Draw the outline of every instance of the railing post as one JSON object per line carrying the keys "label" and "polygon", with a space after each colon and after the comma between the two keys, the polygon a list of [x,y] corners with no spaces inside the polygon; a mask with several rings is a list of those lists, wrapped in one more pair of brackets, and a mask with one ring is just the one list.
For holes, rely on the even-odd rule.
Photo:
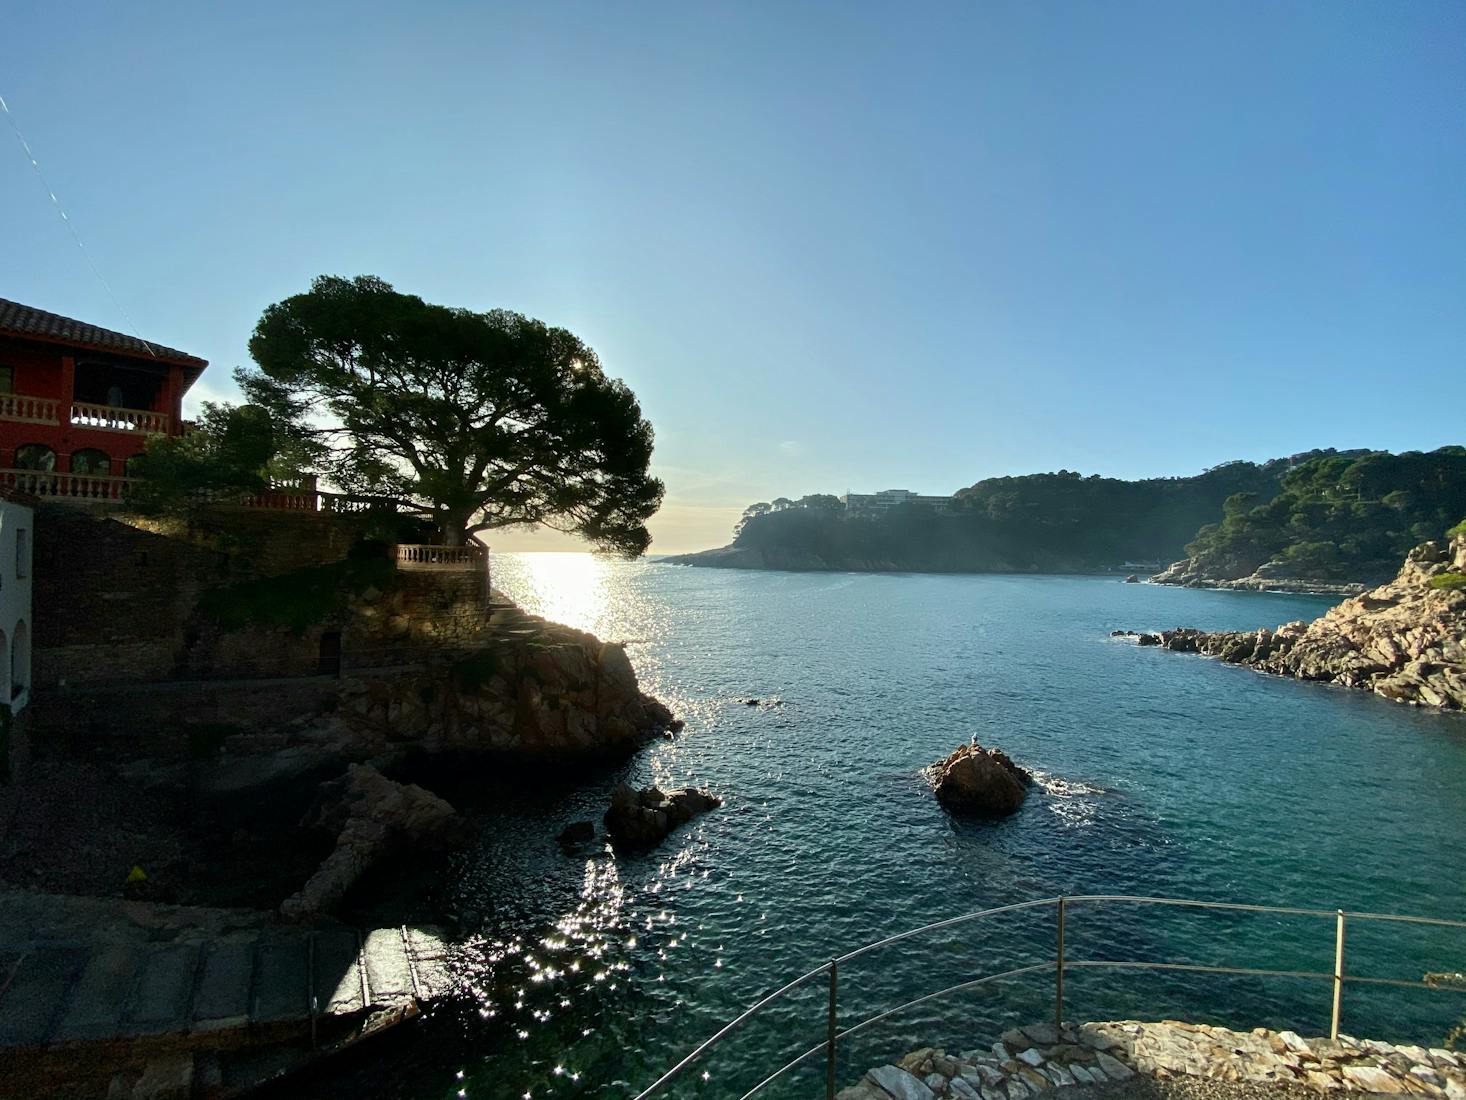
{"label": "railing post", "polygon": [[1337,1042],[1339,1034],[1342,992],[1344,972],[1345,930],[1345,912],[1340,908],[1336,913],[1336,931],[1331,1020],[1330,1031],[1330,1040]]}
{"label": "railing post", "polygon": [[1061,1031],[1063,1024],[1065,945],[1066,898],[1062,895],[1058,898],[1057,917],[1055,991],[1055,1029]]}
{"label": "railing post", "polygon": [[826,1100],[834,1100],[836,1089],[836,1046],[837,1024],[838,970],[836,961],[832,960],[829,965],[829,987],[827,1036]]}

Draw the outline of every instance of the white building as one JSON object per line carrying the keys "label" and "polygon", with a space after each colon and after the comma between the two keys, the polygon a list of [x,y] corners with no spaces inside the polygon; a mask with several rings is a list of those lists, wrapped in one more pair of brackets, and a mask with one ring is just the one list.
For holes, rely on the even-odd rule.
{"label": "white building", "polygon": [[0,702],[10,705],[12,714],[18,714],[28,702],[31,677],[32,580],[32,548],[34,533],[34,509],[28,505],[0,497]]}
{"label": "white building", "polygon": [[848,493],[840,498],[845,505],[848,513],[875,515],[884,514],[892,509],[909,504],[916,504],[926,506],[939,513],[945,513],[950,509],[953,498],[949,496],[939,496],[921,495],[906,489],[891,489],[869,494]]}

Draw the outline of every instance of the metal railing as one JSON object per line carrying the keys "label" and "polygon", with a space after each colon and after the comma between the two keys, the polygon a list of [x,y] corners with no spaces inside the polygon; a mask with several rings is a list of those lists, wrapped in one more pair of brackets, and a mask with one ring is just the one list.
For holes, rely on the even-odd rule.
{"label": "metal railing", "polygon": [[[1413,916],[1124,895],[1076,895],[1022,902],[960,915],[888,937],[839,956],[766,995],[703,1042],[634,1098],[645,1100],[657,1096],[716,1045],[770,1005],[821,977],[828,979],[826,1038],[760,1081],[739,1099],[746,1100],[823,1052],[825,1056],[825,1100],[833,1100],[836,1089],[836,1055],[841,1043],[882,1021],[932,1001],[990,983],[1048,971],[1054,972],[1054,1026],[1063,1026],[1065,971],[1081,969],[1124,969],[1322,980],[1331,985],[1330,1039],[1338,1040],[1345,984],[1350,983],[1463,993],[1461,988],[1417,980],[1348,974],[1345,970],[1345,934],[1347,921],[1386,922],[1466,929],[1466,921]],[[1064,949],[1068,911],[1073,905],[1116,903],[1320,918],[1333,922],[1334,964],[1330,972],[1213,965],[1141,959],[1067,959]],[[1000,915],[1049,907],[1055,910],[1055,958],[967,980],[908,1001],[841,1029],[837,1017],[840,967],[875,951],[924,934]]]}

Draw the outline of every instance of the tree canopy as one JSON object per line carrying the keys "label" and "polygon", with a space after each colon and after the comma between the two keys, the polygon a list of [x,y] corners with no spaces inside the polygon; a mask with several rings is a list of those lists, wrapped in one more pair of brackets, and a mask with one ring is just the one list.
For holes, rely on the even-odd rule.
{"label": "tree canopy", "polygon": [[661,503],[663,484],[648,474],[654,434],[630,388],[605,374],[594,351],[569,331],[503,309],[479,312],[436,305],[397,291],[378,277],[318,277],[309,291],[267,307],[248,345],[257,367],[235,373],[247,399],[268,410],[281,433],[316,444],[318,469],[345,491],[398,498],[431,510],[444,542],[455,545],[482,529],[537,524],[580,535],[598,548],[634,557],[651,543],[645,524]]}
{"label": "tree canopy", "polygon": [[1351,454],[1319,456],[1290,469],[1282,478],[1281,491],[1264,501],[1243,493],[1226,500],[1221,521],[1202,527],[1187,549],[1204,571],[1224,577],[1244,576],[1268,560],[1280,559],[1297,566],[1302,573],[1322,579],[1371,580],[1392,576],[1405,552],[1424,540],[1440,538],[1466,508],[1466,447],[1448,446],[1429,452]]}
{"label": "tree canopy", "polygon": [[[209,504],[246,498],[264,490],[280,468],[282,457],[270,415],[261,407],[249,405],[235,407],[207,402],[194,428],[182,436],[151,436],[144,451],[129,462],[129,473],[138,480],[130,501],[145,511],[174,512]],[[295,465],[287,456],[284,465]]]}
{"label": "tree canopy", "polygon": [[1394,574],[1405,551],[1426,538],[1436,538],[1466,510],[1466,449],[1449,446],[1428,454],[1322,450],[1259,463],[1227,462],[1194,476],[1125,481],[1070,471],[986,479],[957,492],[946,515],[907,505],[876,515],[847,513],[833,497],[804,497],[789,507],[754,504],[735,530],[737,546],[796,561],[824,561],[837,568],[890,567],[938,570],[1043,570],[1063,572],[1110,569],[1128,562],[1162,564],[1193,552],[1202,570],[1219,578],[1243,577],[1266,561],[1280,558],[1295,566],[1300,576],[1361,581]]}

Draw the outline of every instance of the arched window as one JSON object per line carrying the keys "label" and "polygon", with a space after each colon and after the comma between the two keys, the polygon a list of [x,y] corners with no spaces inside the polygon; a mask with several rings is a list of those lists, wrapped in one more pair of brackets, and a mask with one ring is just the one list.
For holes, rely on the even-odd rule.
{"label": "arched window", "polygon": [[9,698],[12,702],[22,696],[27,689],[30,676],[30,657],[28,631],[24,621],[20,621],[16,625],[10,653],[10,675]]}
{"label": "arched window", "polygon": [[87,476],[107,476],[110,472],[110,457],[103,451],[93,448],[88,448],[73,452],[71,458],[71,473]]}
{"label": "arched window", "polygon": [[24,444],[16,448],[14,460],[15,468],[48,472],[54,471],[56,464],[56,454],[51,448],[43,444]]}

